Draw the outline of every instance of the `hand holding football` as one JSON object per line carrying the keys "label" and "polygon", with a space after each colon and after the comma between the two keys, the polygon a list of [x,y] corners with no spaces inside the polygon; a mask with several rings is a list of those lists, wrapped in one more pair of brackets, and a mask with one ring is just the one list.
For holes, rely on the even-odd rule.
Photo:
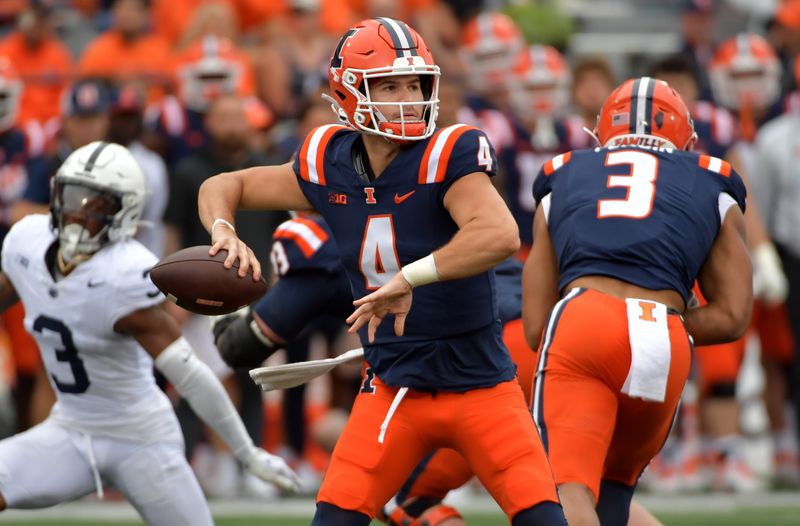
{"label": "hand holding football", "polygon": [[194,313],[206,315],[220,315],[230,313],[257,300],[267,292],[267,285],[262,276],[257,282],[252,279],[252,266],[245,277],[238,277],[238,259],[230,269],[224,268],[223,264],[228,252],[222,249],[213,257],[208,255],[211,246],[202,245],[187,248],[176,252],[164,258],[155,265],[150,274],[151,280],[167,297],[181,307]]}

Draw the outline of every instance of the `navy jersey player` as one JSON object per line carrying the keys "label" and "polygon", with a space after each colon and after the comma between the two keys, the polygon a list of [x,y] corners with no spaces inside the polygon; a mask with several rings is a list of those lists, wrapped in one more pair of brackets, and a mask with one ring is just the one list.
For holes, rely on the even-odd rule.
{"label": "navy jersey player", "polygon": [[253,305],[243,317],[233,315],[215,321],[214,330],[218,348],[223,359],[232,367],[256,367],[271,355],[274,351],[297,338],[307,326],[322,316],[329,315],[343,320],[351,314],[353,297],[335,242],[326,222],[319,215],[309,214],[285,221],[275,230],[271,255],[272,267],[279,278],[266,295]]}
{"label": "navy jersey player", "polygon": [[293,163],[221,174],[206,181],[200,191],[200,217],[212,236],[212,253],[226,248],[228,267],[238,258],[241,277],[251,265],[260,276],[260,265],[229,223],[236,208],[315,209],[325,218],[335,237],[356,301],[356,310],[348,320],[361,337],[371,375],[359,394],[320,490],[314,524],[365,525],[401,485],[418,462],[435,446],[458,449],[515,525],[565,523],[544,454],[529,417],[508,353],[501,341],[491,268],[517,250],[520,240],[512,216],[489,181],[496,163],[491,145],[481,131],[459,124],[440,130],[435,127],[439,69],[420,36],[403,22],[381,17],[363,21],[346,32],[333,54],[329,72],[331,99],[347,126],[328,125],[315,129],[306,138]]}
{"label": "navy jersey player", "polygon": [[[697,344],[719,343],[740,337],[748,323],[752,301],[750,261],[744,241],[745,186],[729,164],[719,158],[688,152],[696,138],[689,113],[679,95],[663,81],[645,77],[626,81],[612,93],[602,108],[595,132],[602,147],[559,155],[546,163],[533,188],[539,206],[534,223],[534,246],[525,267],[523,282],[523,310],[528,342],[538,342],[542,334],[532,410],[547,450],[569,524],[601,524],[625,525],[636,480],[667,436],[689,370],[691,350],[690,334]],[[709,303],[701,308],[686,309],[695,278]]]}

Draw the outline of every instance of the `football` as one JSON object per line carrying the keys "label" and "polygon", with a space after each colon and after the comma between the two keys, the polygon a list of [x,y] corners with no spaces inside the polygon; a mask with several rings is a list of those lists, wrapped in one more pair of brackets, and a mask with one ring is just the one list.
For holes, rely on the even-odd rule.
{"label": "football", "polygon": [[223,265],[228,251],[220,250],[213,258],[207,254],[211,246],[203,245],[183,249],[164,258],[153,267],[150,274],[151,280],[169,299],[188,311],[204,315],[220,315],[230,313],[257,300],[267,292],[267,285],[263,277],[257,281],[252,280],[252,269],[244,278],[238,277],[238,259],[231,269],[226,269]]}

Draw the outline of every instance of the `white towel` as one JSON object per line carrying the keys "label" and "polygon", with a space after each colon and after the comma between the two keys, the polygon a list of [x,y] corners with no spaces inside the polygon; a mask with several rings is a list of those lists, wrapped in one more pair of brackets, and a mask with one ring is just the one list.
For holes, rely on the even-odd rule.
{"label": "white towel", "polygon": [[663,402],[665,397],[670,368],[671,352],[667,319],[667,307],[663,304],[648,300],[626,298],[629,337],[631,349],[631,366],[621,391],[633,398],[640,398],[648,401]]}

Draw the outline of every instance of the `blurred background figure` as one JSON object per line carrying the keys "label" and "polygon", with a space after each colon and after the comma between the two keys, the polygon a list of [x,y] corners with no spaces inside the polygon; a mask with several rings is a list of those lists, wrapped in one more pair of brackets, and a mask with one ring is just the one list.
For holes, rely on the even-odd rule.
{"label": "blurred background figure", "polygon": [[169,183],[166,165],[161,157],[141,143],[144,127],[144,114],[145,104],[144,95],[135,84],[119,86],[115,91],[111,109],[110,126],[107,136],[108,140],[126,146],[143,171],[147,190],[139,228],[134,237],[160,258],[164,256],[166,243],[165,229],[163,219],[169,197]]}
{"label": "blurred background figure", "polygon": [[46,129],[53,126],[53,122],[60,114],[60,98],[70,79],[72,72],[72,61],[68,51],[54,33],[52,3],[44,0],[37,0],[29,3],[28,7],[20,13],[17,19],[17,29],[0,42],[0,56],[6,56],[18,72],[24,85],[19,109],[18,124],[24,127],[31,143],[30,148],[34,151],[40,151],[44,148],[46,136],[53,133]]}
{"label": "blurred background figure", "polygon": [[[602,104],[618,84],[610,65],[606,59],[600,56],[590,56],[575,61],[572,70],[571,98],[574,112],[565,121],[566,127],[572,143],[581,147],[592,147],[595,142],[590,134],[585,131],[594,129]],[[580,137],[584,137],[585,143],[580,143]]]}
{"label": "blurred background figure", "polygon": [[114,0],[112,8],[113,23],[110,29],[95,39],[84,52],[78,64],[77,74],[84,77],[99,77],[119,82],[136,82],[147,91],[149,101],[154,101],[163,97],[169,81],[169,63],[168,59],[170,52],[168,44],[158,36],[150,32],[151,14],[151,0]]}
{"label": "blurred background figure", "polygon": [[[247,119],[245,99],[234,93],[225,93],[212,98],[204,116],[204,128],[208,134],[208,142],[206,147],[189,154],[178,163],[170,177],[169,201],[164,219],[167,227],[166,254],[188,246],[208,244],[208,236],[198,217],[197,196],[201,183],[217,173],[272,163],[270,158],[249,149],[249,137],[252,131]],[[204,316],[194,315],[175,306],[170,311],[182,325],[183,334],[192,344],[198,356],[209,365],[238,404],[241,416],[254,442],[258,444],[263,442],[262,430],[264,419],[261,391],[251,380],[246,370],[234,372],[224,364],[216,349],[208,318]],[[208,494],[218,497],[235,497],[241,491],[248,495],[276,496],[272,490],[246,473],[240,481],[240,471],[228,449],[209,431],[212,448],[205,450],[204,458],[198,460],[198,478]],[[285,214],[241,211],[237,214],[236,223],[237,231],[253,249],[260,261],[268,261],[271,247],[268,234],[285,218]],[[186,442],[187,456],[191,459],[204,432],[201,423],[187,403],[181,400],[176,409]]]}
{"label": "blurred background figure", "polygon": [[700,96],[705,99],[710,96],[707,69],[713,55],[715,46],[715,24],[714,9],[716,0],[684,0],[681,15],[681,32],[683,48],[680,52],[689,59],[692,65],[694,75],[698,82]]}

